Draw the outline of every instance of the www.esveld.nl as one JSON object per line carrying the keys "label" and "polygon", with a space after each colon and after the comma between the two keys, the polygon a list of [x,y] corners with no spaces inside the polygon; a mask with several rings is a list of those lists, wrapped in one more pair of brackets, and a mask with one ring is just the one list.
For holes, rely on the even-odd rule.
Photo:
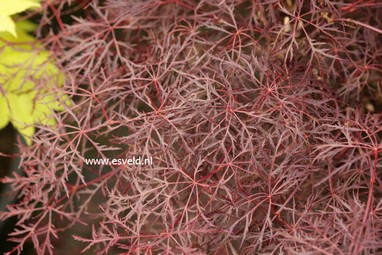
{"label": "www.esveld.nl", "polygon": [[85,164],[88,165],[111,165],[115,166],[122,165],[128,165],[132,166],[143,165],[152,165],[153,161],[152,157],[149,157],[145,158],[141,156],[136,157],[134,156],[131,158],[126,158],[124,159],[120,158],[108,159],[110,158],[100,159],[93,159],[95,158],[89,159],[85,159]]}

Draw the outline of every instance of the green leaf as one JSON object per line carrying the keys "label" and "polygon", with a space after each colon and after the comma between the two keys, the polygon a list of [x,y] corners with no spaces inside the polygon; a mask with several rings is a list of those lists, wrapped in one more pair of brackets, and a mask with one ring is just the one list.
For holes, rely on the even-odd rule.
{"label": "green leaf", "polygon": [[27,0],[1,0],[0,3],[0,31],[5,31],[10,33],[11,34],[15,37],[17,37],[17,35],[14,21],[12,19],[10,16],[26,10],[32,8],[40,7],[40,5],[37,1]]}
{"label": "green leaf", "polygon": [[[31,28],[30,23],[24,22],[15,24],[19,36],[16,38],[5,32],[0,32],[0,37],[4,42],[0,41],[0,71],[0,129],[5,127],[10,121],[23,137],[29,146],[32,142],[31,138],[34,134],[36,124],[54,126],[56,122],[52,115],[54,111],[63,111],[65,107],[70,105],[70,100],[66,95],[56,92],[58,87],[62,85],[64,81],[64,76],[52,61],[49,52],[42,50],[40,45],[36,42],[34,38],[27,34],[25,30]],[[6,41],[10,42],[7,45]]]}
{"label": "green leaf", "polygon": [[0,129],[4,128],[9,122],[9,109],[7,103],[7,101],[3,95],[0,95]]}
{"label": "green leaf", "polygon": [[28,9],[36,7],[40,7],[40,4],[35,1],[27,0],[4,0],[0,2],[0,14],[9,16],[14,14],[22,12]]}
{"label": "green leaf", "polygon": [[0,31],[6,31],[10,33],[15,37],[17,37],[15,26],[14,22],[11,17],[2,15],[0,15]]}
{"label": "green leaf", "polygon": [[31,139],[30,139],[33,135],[35,130],[33,124],[34,124],[32,112],[33,112],[33,97],[29,94],[24,94],[18,95],[10,93],[7,96],[8,102],[10,107],[9,111],[11,119],[13,125],[24,138],[27,144],[31,146]]}

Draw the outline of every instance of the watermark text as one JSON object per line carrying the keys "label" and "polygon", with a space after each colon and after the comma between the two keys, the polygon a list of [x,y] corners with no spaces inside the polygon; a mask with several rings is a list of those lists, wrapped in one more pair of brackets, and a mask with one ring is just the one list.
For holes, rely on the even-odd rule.
{"label": "watermark text", "polygon": [[88,165],[95,165],[102,166],[100,165],[114,166],[127,165],[131,166],[146,165],[153,165],[153,158],[151,157],[144,157],[140,156],[136,157],[134,156],[130,158],[112,158],[114,159],[106,158],[100,158],[94,159],[96,158],[85,159],[85,164]]}

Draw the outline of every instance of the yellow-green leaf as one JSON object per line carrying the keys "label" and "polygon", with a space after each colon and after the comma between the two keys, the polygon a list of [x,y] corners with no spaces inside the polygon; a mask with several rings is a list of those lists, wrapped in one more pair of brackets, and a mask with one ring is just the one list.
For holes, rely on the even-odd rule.
{"label": "yellow-green leaf", "polygon": [[35,1],[29,0],[1,0],[0,3],[0,31],[5,31],[10,33],[14,36],[17,37],[15,26],[14,22],[10,16],[26,10],[32,8],[40,7],[40,4]]}
{"label": "yellow-green leaf", "polygon": [[33,98],[28,94],[24,94],[18,95],[10,93],[7,96],[8,102],[10,107],[9,111],[11,119],[13,125],[24,138],[29,146],[31,143],[31,138],[34,134],[33,117],[32,113],[33,107]]}
{"label": "yellow-green leaf", "polygon": [[3,95],[0,95],[0,129],[4,128],[9,122],[9,109],[7,103],[7,101]]}
{"label": "yellow-green leaf", "polygon": [[0,14],[3,15],[7,15],[9,16],[17,13],[22,12],[28,9],[36,7],[40,7],[40,4],[35,1],[27,0],[4,0],[0,1]]}
{"label": "yellow-green leaf", "polygon": [[16,23],[17,39],[6,32],[0,32],[0,120],[0,129],[5,127],[10,121],[25,140],[27,145],[31,145],[32,141],[31,139],[34,134],[36,124],[52,126],[56,124],[56,122],[52,115],[54,111],[63,111],[65,107],[70,105],[70,100],[65,94],[56,91],[64,83],[64,76],[52,61],[49,52],[43,50],[33,37],[27,34],[27,30],[31,29],[31,23],[27,22]]}
{"label": "yellow-green leaf", "polygon": [[0,15],[0,31],[6,31],[10,33],[15,37],[17,37],[15,26],[14,22],[11,17],[3,15]]}

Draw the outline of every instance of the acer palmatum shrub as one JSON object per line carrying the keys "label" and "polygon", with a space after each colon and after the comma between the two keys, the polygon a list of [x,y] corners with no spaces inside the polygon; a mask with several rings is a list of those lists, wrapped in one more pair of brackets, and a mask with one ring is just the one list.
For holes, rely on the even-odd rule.
{"label": "acer palmatum shrub", "polygon": [[[55,115],[57,127],[40,126],[30,147],[19,143],[22,174],[12,173],[1,181],[11,186],[15,200],[0,215],[1,220],[17,217],[17,224],[8,237],[15,247],[9,254],[19,254],[28,242],[32,242],[37,254],[56,254],[70,246],[82,246],[81,251],[102,254],[382,254],[381,142],[382,130],[381,105],[382,10],[380,1],[305,1],[173,0],[167,1],[145,0],[73,1],[43,1],[43,13],[37,33],[46,47],[52,51],[67,77],[62,90],[73,99],[73,104]],[[133,156],[153,157],[153,165],[138,166],[118,165],[105,166],[85,165],[87,158],[129,158]]]}

